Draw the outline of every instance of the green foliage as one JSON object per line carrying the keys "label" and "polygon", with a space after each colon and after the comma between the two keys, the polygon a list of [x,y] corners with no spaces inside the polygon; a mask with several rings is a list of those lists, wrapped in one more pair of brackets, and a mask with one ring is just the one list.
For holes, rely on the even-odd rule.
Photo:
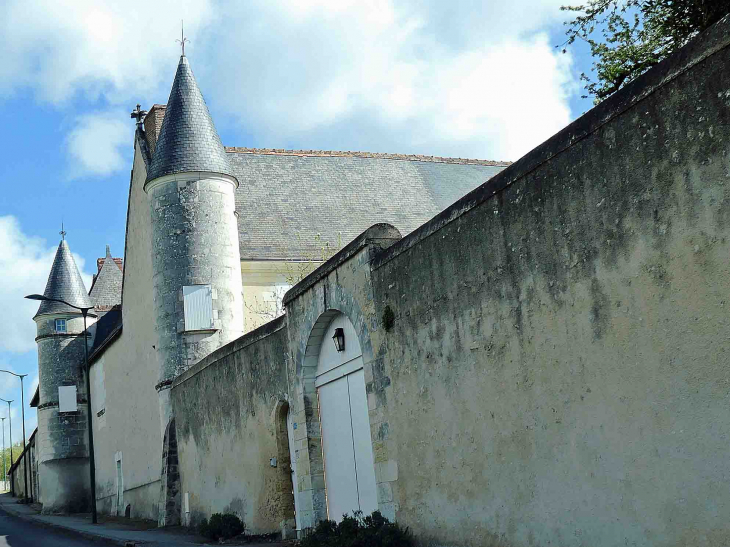
{"label": "green foliage", "polygon": [[216,513],[211,516],[210,520],[204,519],[199,527],[199,533],[206,538],[214,540],[225,539],[229,539],[237,536],[245,532],[245,526],[239,517],[231,513]]}
{"label": "green foliage", "polygon": [[[11,466],[11,461],[10,446],[6,447],[4,452],[0,449],[0,481],[5,480],[4,473],[4,469],[9,471]],[[23,451],[22,442],[18,441],[13,446],[13,461],[17,460],[17,459]],[[5,468],[3,468],[3,463],[1,458],[5,458]]]}
{"label": "green foliage", "polygon": [[592,70],[596,72],[597,81],[593,81],[585,73],[580,76],[586,84],[585,88],[596,104],[612,94],[681,47],[698,34],[719,20],[730,11],[728,0],[589,0],[584,5],[564,6],[560,9],[577,14],[574,20],[567,23],[567,39],[562,49],[578,40],[587,42],[594,60]]}
{"label": "green foliage", "polygon": [[373,512],[370,516],[363,517],[362,513],[358,511],[351,516],[345,515],[339,524],[329,520],[321,521],[312,533],[301,542],[301,547],[414,547],[415,543],[411,533],[395,523],[391,523],[377,511]]}

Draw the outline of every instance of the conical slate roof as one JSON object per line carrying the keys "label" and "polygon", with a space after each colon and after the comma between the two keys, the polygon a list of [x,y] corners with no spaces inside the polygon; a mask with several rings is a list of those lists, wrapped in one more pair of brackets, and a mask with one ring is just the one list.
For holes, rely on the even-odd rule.
{"label": "conical slate roof", "polygon": [[147,177],[147,182],[165,175],[184,172],[204,171],[224,174],[235,177],[226,153],[186,57],[181,56],[167,106],[160,133]]}
{"label": "conical slate roof", "polygon": [[123,274],[119,267],[112,257],[108,244],[106,250],[106,255],[101,269],[93,282],[89,295],[96,309],[101,311],[107,310],[116,305],[121,303],[121,294]]}
{"label": "conical slate roof", "polygon": [[[93,304],[87,292],[66,240],[62,240],[59,245],[51,270],[44,293],[45,297],[60,299],[76,306],[92,308]],[[42,301],[36,316],[45,314],[66,313],[80,313],[75,309],[59,302],[49,301]]]}

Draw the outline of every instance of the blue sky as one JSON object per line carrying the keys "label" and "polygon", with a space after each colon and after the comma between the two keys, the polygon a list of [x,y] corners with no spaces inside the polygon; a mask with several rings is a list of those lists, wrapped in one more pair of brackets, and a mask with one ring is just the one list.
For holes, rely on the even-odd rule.
{"label": "blue sky", "polygon": [[[581,99],[580,73],[591,68],[586,50],[572,49],[567,56],[554,47],[564,41],[560,0],[418,2],[326,0],[179,1],[5,0],[0,7],[0,37],[5,51],[0,73],[0,122],[3,126],[0,213],[0,306],[11,312],[9,327],[0,332],[0,367],[29,374],[26,405],[37,382],[34,305],[22,298],[25,294],[43,291],[63,220],[68,239],[87,284],[107,243],[116,257],[123,254],[129,175],[132,163],[134,123],[128,114],[139,101],[143,108],[166,102],[179,54],[180,19],[185,19],[190,44],[185,49],[225,145],[235,146],[415,153],[514,161],[591,107],[590,100]],[[0,397],[19,399],[18,379],[0,373]],[[35,410],[27,415],[27,436],[36,427]],[[19,440],[19,408],[15,408],[14,439]]]}

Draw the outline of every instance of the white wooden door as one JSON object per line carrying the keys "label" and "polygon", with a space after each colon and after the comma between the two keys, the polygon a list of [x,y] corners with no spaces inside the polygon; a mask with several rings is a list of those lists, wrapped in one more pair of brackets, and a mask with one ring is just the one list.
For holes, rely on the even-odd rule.
{"label": "white wooden door", "polygon": [[295,431],[293,423],[291,410],[288,411],[287,418],[288,439],[290,455],[291,469],[291,475],[293,490],[294,503],[295,513],[296,529],[301,531],[301,517],[299,508],[298,489],[298,482],[296,470],[296,465],[298,453],[295,449],[294,435]]}
{"label": "white wooden door", "polygon": [[322,435],[328,515],[329,520],[341,521],[343,514],[359,510],[359,504],[351,419],[347,377],[342,377],[319,388],[319,399]]}
{"label": "white wooden door", "polygon": [[353,437],[353,444],[358,488],[359,508],[366,516],[378,509],[376,482],[367,401],[363,368],[347,376],[350,401],[350,408]]}
{"label": "white wooden door", "polygon": [[319,387],[320,414],[322,426],[323,444],[328,513],[328,519],[340,521],[344,513],[352,515],[354,511],[361,511],[367,516],[377,509],[377,498],[373,456],[363,370],[361,369]]}

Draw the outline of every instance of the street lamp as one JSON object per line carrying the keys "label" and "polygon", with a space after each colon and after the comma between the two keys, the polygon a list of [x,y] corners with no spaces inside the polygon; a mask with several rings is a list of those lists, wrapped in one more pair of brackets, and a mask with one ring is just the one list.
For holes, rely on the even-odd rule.
{"label": "street lamp", "polygon": [[2,398],[0,398],[0,401],[4,401],[4,402],[8,403],[8,410],[9,426],[10,444],[11,466],[11,468],[13,464],[12,441],[12,422],[10,408],[10,404],[14,401],[12,400],[9,401]]}
{"label": "street lamp", "polygon": [[5,449],[5,444],[4,425],[4,421],[7,417],[0,417],[0,419],[2,422],[2,442],[3,450],[2,448],[3,468],[3,474],[4,478],[3,483],[4,490],[7,486],[7,479],[6,460],[4,451]]}
{"label": "street lamp", "polygon": [[[23,453],[25,453],[26,447],[26,441],[24,413],[24,397],[23,378],[27,376],[27,374],[19,374],[6,370],[0,370],[0,372],[5,372],[20,378],[21,384],[21,416],[22,424],[23,446]],[[26,460],[24,464],[24,485],[25,489],[24,494],[25,502],[28,503],[28,482],[27,471],[28,465],[27,454],[24,456]]]}
{"label": "street lamp", "polygon": [[95,492],[95,463],[93,438],[92,415],[90,387],[90,368],[88,359],[87,330],[87,317],[88,311],[94,307],[79,307],[60,299],[52,298],[37,294],[33,294],[25,297],[26,299],[42,301],[53,301],[61,303],[78,310],[82,313],[84,325],[84,361],[86,373],[87,413],[89,448],[90,478],[91,495],[92,517],[92,523],[97,524],[97,516]]}

